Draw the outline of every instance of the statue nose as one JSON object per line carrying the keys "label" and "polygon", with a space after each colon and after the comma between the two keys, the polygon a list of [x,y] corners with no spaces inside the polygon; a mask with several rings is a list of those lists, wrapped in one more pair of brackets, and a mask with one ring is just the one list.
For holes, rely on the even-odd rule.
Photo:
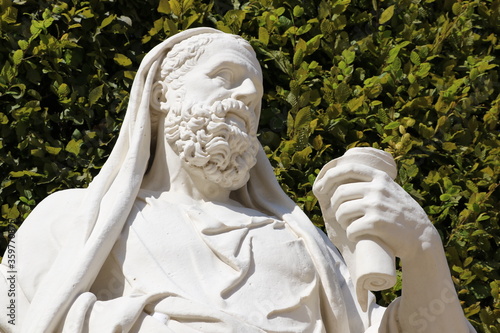
{"label": "statue nose", "polygon": [[258,93],[257,87],[255,85],[250,78],[246,78],[241,84],[241,85],[235,88],[233,93],[231,97],[244,103],[248,106],[254,101]]}

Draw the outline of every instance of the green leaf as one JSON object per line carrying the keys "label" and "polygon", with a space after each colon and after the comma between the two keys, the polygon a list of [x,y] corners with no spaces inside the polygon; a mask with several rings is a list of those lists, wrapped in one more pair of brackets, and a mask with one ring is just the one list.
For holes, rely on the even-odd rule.
{"label": "green leaf", "polygon": [[181,7],[181,6],[178,0],[169,0],[169,4],[172,11],[174,15],[179,16],[180,16],[182,12]]}
{"label": "green leaf", "polygon": [[451,151],[449,152],[456,150],[457,148],[456,144],[452,142],[443,142],[442,145],[443,149],[447,151]]}
{"label": "green leaf", "polygon": [[476,222],[477,221],[478,222],[485,221],[490,219],[490,216],[483,213],[477,218]]}
{"label": "green leaf", "polygon": [[415,98],[418,93],[420,89],[419,83],[415,82],[414,83],[410,85],[408,89],[408,93],[411,98]]}
{"label": "green leaf", "polygon": [[197,21],[200,16],[201,15],[195,14],[187,17],[187,19],[185,19],[182,26],[183,30],[185,30],[189,28],[193,23]]}
{"label": "green leaf", "polygon": [[19,49],[15,51],[13,55],[13,61],[14,65],[17,65],[21,63],[23,58],[23,51],[20,49]]}
{"label": "green leaf", "polygon": [[445,125],[448,119],[448,117],[446,116],[442,116],[438,119],[437,124],[435,130],[436,131],[440,128]]}
{"label": "green leaf", "polygon": [[9,122],[9,121],[8,117],[4,114],[0,112],[0,124],[8,124]]}
{"label": "green leaf", "polygon": [[395,46],[389,51],[389,55],[387,61],[388,64],[391,64],[397,57],[401,49],[407,46],[409,43],[410,42],[406,41],[401,43],[400,44]]}
{"label": "green leaf", "polygon": [[8,204],[4,204],[3,206],[2,204],[2,218],[9,220],[16,219],[20,216],[20,213],[16,205],[11,208],[10,209]]}
{"label": "green leaf", "polygon": [[410,54],[410,60],[411,60],[413,64],[418,65],[416,66],[420,65],[421,61],[420,60],[420,56],[414,51],[413,50]]}
{"label": "green leaf", "polygon": [[269,41],[269,33],[267,29],[263,27],[259,27],[258,34],[258,39],[262,44],[267,45],[268,45]]}
{"label": "green leaf", "polygon": [[242,10],[229,10],[224,16],[224,21],[228,27],[230,27],[232,33],[238,33],[241,27],[242,23],[245,18],[246,14],[246,12]]}
{"label": "green leaf", "polygon": [[347,49],[342,52],[342,55],[345,60],[347,64],[350,64],[354,62],[355,58],[355,52]]}
{"label": "green leaf", "polygon": [[453,197],[450,194],[446,193],[443,194],[439,196],[440,200],[446,202],[444,201],[448,201]]}
{"label": "green leaf", "polygon": [[389,21],[392,17],[394,13],[395,5],[392,5],[390,6],[384,10],[380,17],[379,22],[379,24],[384,24]]}
{"label": "green leaf", "polygon": [[296,33],[298,35],[302,35],[308,32],[312,29],[312,25],[311,24],[307,24],[305,25],[304,25],[300,27],[299,28]]}
{"label": "green leaf", "polygon": [[[383,86],[380,84],[378,83],[370,87],[364,88],[365,94],[369,99],[377,98],[383,90]],[[374,101],[371,103],[375,102],[375,104],[374,105],[378,104],[376,103],[378,102]]]}
{"label": "green leaf", "polygon": [[306,164],[309,160],[309,156],[312,152],[312,148],[309,146],[308,146],[303,149],[293,154],[292,160],[292,164],[296,164],[300,166],[299,167]]}
{"label": "green leaf", "polygon": [[307,41],[307,54],[311,54],[315,52],[320,46],[320,43],[323,36],[324,35],[320,34],[315,36],[314,37]]}
{"label": "green leaf", "polygon": [[54,18],[51,17],[46,19],[41,23],[43,24],[43,28],[47,29],[47,28],[51,26],[54,21]]}
{"label": "green leaf", "polygon": [[193,6],[194,0],[182,0],[182,6],[185,12],[186,11],[188,10]]}
{"label": "green leaf", "polygon": [[420,77],[424,77],[427,76],[431,68],[431,64],[429,63],[422,63],[419,67],[419,68],[415,74],[416,75]]}
{"label": "green leaf", "polygon": [[99,27],[101,29],[107,26],[114,21],[117,16],[118,15],[113,14],[111,15],[110,15],[104,19],[102,21]]}
{"label": "green leaf", "polygon": [[453,14],[458,16],[461,13],[463,4],[461,3],[463,2],[454,2],[452,6],[452,10]]}
{"label": "green leaf", "polygon": [[78,156],[80,152],[80,148],[83,141],[82,139],[77,140],[71,139],[73,140],[69,141],[65,148],[65,150],[77,156]]}
{"label": "green leaf", "polygon": [[87,19],[91,18],[95,16],[91,8],[87,7],[85,7],[77,11],[77,13]]}
{"label": "green leaf", "polygon": [[63,96],[67,96],[71,91],[69,87],[65,82],[58,87],[58,95]]}
{"label": "green leaf", "polygon": [[59,147],[55,147],[47,146],[45,148],[48,153],[54,155],[60,154],[58,153],[63,149]]}
{"label": "green leaf", "polygon": [[347,23],[347,20],[345,15],[340,15],[333,20],[333,29],[336,30],[340,30],[344,29]]}
{"label": "green leaf", "polygon": [[101,97],[103,94],[103,90],[104,84],[101,85],[91,90],[89,94],[89,102],[90,106],[94,105]]}
{"label": "green leaf", "polygon": [[300,38],[295,47],[295,51],[293,59],[293,63],[296,67],[297,66],[302,62],[304,55],[305,51],[307,50],[307,46],[306,42],[302,39],[301,40]]}
{"label": "green leaf", "polygon": [[120,53],[116,53],[113,59],[115,62],[121,66],[126,67],[130,66],[132,63],[132,61],[126,56]]}
{"label": "green leaf", "polygon": [[12,177],[17,178],[26,176],[39,177],[43,177],[43,175],[33,171],[25,170],[23,171],[12,171],[8,174]]}
{"label": "green leaf", "polygon": [[291,69],[291,65],[288,59],[282,51],[278,51],[272,50],[274,51],[269,51],[268,54],[270,58],[274,60],[278,66],[285,74],[290,75],[291,75],[292,70]]}
{"label": "green leaf", "polygon": [[304,13],[304,9],[300,6],[296,5],[293,10],[293,14],[295,17],[299,17],[303,15]]}
{"label": "green leaf", "polygon": [[401,124],[397,121],[395,121],[390,123],[385,126],[384,127],[385,130],[390,130],[398,128]]}
{"label": "green leaf", "polygon": [[160,0],[158,5],[157,10],[159,13],[168,14],[172,13],[171,12],[171,10],[170,5],[168,0]]}
{"label": "green leaf", "polygon": [[323,139],[321,135],[317,135],[313,140],[313,142],[312,144],[315,150],[319,150],[318,151],[322,149],[324,145]]}
{"label": "green leaf", "polygon": [[177,25],[174,20],[168,19],[166,19],[165,22],[168,29],[165,30],[171,34],[175,34],[179,32]]}
{"label": "green leaf", "polygon": [[478,69],[477,68],[473,68],[470,72],[469,76],[471,80],[475,80],[479,75],[480,74]]}
{"label": "green leaf", "polygon": [[350,100],[347,104],[348,109],[352,112],[354,112],[356,111],[362,106],[365,99],[365,97],[363,94],[362,96]]}
{"label": "green leaf", "polygon": [[343,82],[339,84],[335,91],[335,98],[339,103],[343,103],[349,98],[351,94],[351,90],[347,84]]}
{"label": "green leaf", "polygon": [[18,43],[19,47],[24,51],[25,50],[29,47],[29,43],[25,40],[19,40]]}
{"label": "green leaf", "polygon": [[17,9],[14,7],[7,7],[1,17],[1,20],[9,24],[15,24],[17,21]]}
{"label": "green leaf", "polygon": [[299,111],[295,117],[294,128],[297,129],[301,128],[305,126],[308,127],[311,121],[311,116],[310,107],[306,107],[299,110]]}
{"label": "green leaf", "polygon": [[414,75],[412,74],[414,73],[409,73],[407,78],[408,78],[409,83],[412,84],[416,82],[416,79]]}

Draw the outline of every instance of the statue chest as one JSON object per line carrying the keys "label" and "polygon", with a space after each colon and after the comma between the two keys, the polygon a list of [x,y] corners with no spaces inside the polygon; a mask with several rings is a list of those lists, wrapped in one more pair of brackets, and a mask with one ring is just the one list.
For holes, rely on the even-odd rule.
{"label": "statue chest", "polygon": [[304,318],[307,324],[316,322],[318,318],[305,318],[315,314],[319,317],[319,284],[315,268],[303,241],[288,228],[287,224],[249,209],[218,206],[211,203],[201,203],[195,207],[158,201],[136,202],[121,237],[111,252],[115,265],[121,268],[125,281],[122,294],[161,292],[168,291],[186,299],[192,299],[228,312],[243,316],[253,323],[262,322],[262,326],[269,330],[273,327],[287,327],[294,318]]}

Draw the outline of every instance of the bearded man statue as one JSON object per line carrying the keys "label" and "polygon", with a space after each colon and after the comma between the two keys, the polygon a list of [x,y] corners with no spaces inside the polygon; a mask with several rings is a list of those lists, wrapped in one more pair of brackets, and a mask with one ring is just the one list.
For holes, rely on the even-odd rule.
{"label": "bearded man statue", "polygon": [[[287,197],[275,179],[271,165],[257,139],[257,128],[263,91],[261,70],[252,47],[242,38],[208,28],[198,28],[179,33],[154,48],[144,59],[135,78],[125,119],[115,147],[100,173],[86,189],[72,189],[52,194],[37,206],[15,235],[18,263],[16,269],[16,326],[0,313],[0,330],[7,332],[327,332],[352,333],[375,332],[475,332],[463,315],[447,266],[439,235],[416,202],[384,172],[373,166],[354,163],[337,163],[334,168],[327,168],[315,187],[329,230],[329,238],[314,226],[298,206]],[[351,276],[351,266],[373,258],[352,259],[348,250],[357,240],[368,236],[383,239],[385,244],[403,262],[403,294],[387,308],[379,307],[370,293],[360,305]],[[0,269],[0,304],[4,310],[10,305],[4,297],[11,284],[9,267],[5,262]],[[336,242],[346,261],[331,242]]]}

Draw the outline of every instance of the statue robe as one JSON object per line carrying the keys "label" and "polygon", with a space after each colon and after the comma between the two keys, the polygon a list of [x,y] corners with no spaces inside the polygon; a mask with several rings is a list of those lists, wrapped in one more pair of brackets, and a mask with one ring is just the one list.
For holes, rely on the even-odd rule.
{"label": "statue robe", "polygon": [[[114,300],[118,304],[125,297],[143,297],[143,309],[135,310],[124,301],[122,307],[114,306],[112,311],[94,322],[100,332],[113,332],[118,327],[123,327],[123,332],[233,332],[235,328],[239,332],[336,332],[331,320],[335,317],[332,308],[343,307],[347,308],[346,328],[351,332],[366,332],[377,327],[385,309],[372,302],[368,312],[362,312],[354,300],[354,292],[346,267],[328,239],[318,230],[322,240],[331,253],[329,258],[315,258],[309,249],[311,245],[287,221],[241,206],[227,207],[208,202],[196,205],[192,203],[180,202],[177,194],[174,201],[168,193],[157,198],[141,190],[121,234],[88,292],[80,294],[69,310],[58,330],[64,332],[95,332],[87,327],[94,313],[99,314],[99,307]],[[18,290],[23,297],[18,298],[18,314],[26,311],[33,296],[47,277],[46,273],[65,244],[71,241],[70,236],[83,227],[65,223],[64,214],[53,210],[56,202],[68,208],[77,206],[85,190],[70,190],[56,193],[36,208],[31,218],[53,211],[59,224],[50,226],[40,221],[35,225],[29,218],[17,237],[22,249],[19,254],[23,259],[18,268]],[[323,286],[325,267],[318,267],[318,262],[326,261],[337,260],[334,265],[327,265],[326,269],[336,268],[326,273],[336,278],[341,295],[336,304],[331,304]],[[159,295],[162,301],[147,305],[151,295]],[[50,240],[36,248],[35,236]],[[127,320],[125,311],[138,312]],[[393,320],[384,332],[397,323]],[[34,244],[26,248],[22,244]],[[39,234],[32,233],[36,227]],[[9,326],[0,326],[7,331]]]}

